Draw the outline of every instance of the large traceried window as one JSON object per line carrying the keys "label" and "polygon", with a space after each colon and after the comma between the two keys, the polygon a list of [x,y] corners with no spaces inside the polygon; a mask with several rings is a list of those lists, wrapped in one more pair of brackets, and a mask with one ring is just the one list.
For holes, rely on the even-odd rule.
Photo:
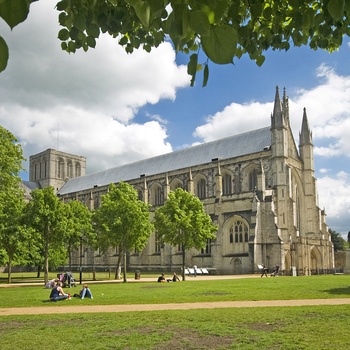
{"label": "large traceried window", "polygon": [[175,191],[178,188],[183,188],[183,184],[181,180],[177,179],[176,179],[172,181],[170,185],[170,189],[171,191]]}
{"label": "large traceried window", "polygon": [[81,165],[78,163],[76,163],[75,166],[75,177],[80,177],[81,175]]}
{"label": "large traceried window", "polygon": [[154,249],[155,253],[160,253],[161,251],[161,243],[160,238],[157,232],[155,232],[155,244]]}
{"label": "large traceried window", "polygon": [[254,169],[249,173],[249,191],[254,191],[256,189],[257,185],[257,171],[258,170]]}
{"label": "large traceried window", "polygon": [[61,179],[63,179],[65,175],[64,172],[64,160],[60,158],[57,163],[57,177]]}
{"label": "large traceried window", "polygon": [[237,219],[233,222],[228,231],[227,243],[226,248],[227,246],[226,253],[229,254],[237,254],[248,253],[249,231],[248,225],[242,220]]}
{"label": "large traceried window", "polygon": [[222,191],[223,195],[228,195],[232,194],[232,179],[231,175],[227,174],[224,174],[222,177]]}
{"label": "large traceried window", "polygon": [[152,190],[153,194],[153,205],[155,206],[159,206],[163,204],[163,196],[162,189],[160,185],[155,185]]}
{"label": "large traceried window", "polygon": [[299,232],[301,229],[301,206],[299,192],[297,187],[296,190],[296,209],[295,207],[296,213],[296,227]]}
{"label": "large traceried window", "polygon": [[206,183],[205,179],[200,179],[197,183],[197,195],[199,199],[203,199],[206,198]]}
{"label": "large traceried window", "polygon": [[201,254],[211,254],[211,243],[212,243],[211,239],[208,239],[206,243],[206,247],[201,249]]}

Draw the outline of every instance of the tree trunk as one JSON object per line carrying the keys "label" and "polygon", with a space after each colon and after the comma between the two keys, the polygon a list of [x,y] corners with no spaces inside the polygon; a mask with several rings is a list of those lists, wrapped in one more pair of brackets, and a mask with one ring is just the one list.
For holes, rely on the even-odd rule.
{"label": "tree trunk", "polygon": [[40,278],[41,272],[41,267],[42,266],[38,265],[37,270],[37,278]]}
{"label": "tree trunk", "polygon": [[12,264],[12,259],[9,258],[8,265],[8,274],[7,283],[10,284],[11,284],[11,280]]}
{"label": "tree trunk", "polygon": [[71,245],[69,245],[68,249],[69,265],[69,271],[72,271],[72,252]]}
{"label": "tree trunk", "polygon": [[44,251],[44,283],[46,284],[48,282],[49,278],[49,256],[48,258],[49,250],[49,245],[50,244],[46,243]]}
{"label": "tree trunk", "polygon": [[126,260],[126,253],[127,252],[123,251],[123,275],[124,283],[128,282],[127,281],[126,272],[126,265],[127,267]]}
{"label": "tree trunk", "polygon": [[186,278],[184,277],[186,276],[185,273],[185,250],[183,247],[182,260],[182,279],[184,282]]}
{"label": "tree trunk", "polygon": [[121,269],[121,264],[122,254],[119,254],[117,263],[116,268],[115,275],[115,279],[119,280],[120,278],[121,280],[121,273],[120,275]]}

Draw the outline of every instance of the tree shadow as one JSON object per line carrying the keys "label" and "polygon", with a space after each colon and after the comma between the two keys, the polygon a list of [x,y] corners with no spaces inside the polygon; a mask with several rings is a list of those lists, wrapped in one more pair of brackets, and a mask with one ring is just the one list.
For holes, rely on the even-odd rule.
{"label": "tree shadow", "polygon": [[350,286],[346,286],[348,287],[336,288],[325,290],[321,291],[324,292],[334,295],[340,295],[349,296],[350,294]]}

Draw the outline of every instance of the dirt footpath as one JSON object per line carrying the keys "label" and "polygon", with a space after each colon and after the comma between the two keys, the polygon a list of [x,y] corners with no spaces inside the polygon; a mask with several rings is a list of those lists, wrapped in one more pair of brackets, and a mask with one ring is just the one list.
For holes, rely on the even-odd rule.
{"label": "dirt footpath", "polygon": [[[346,305],[350,304],[350,298],[338,298],[336,299],[315,299],[293,300],[279,300],[257,301],[235,301],[213,302],[189,303],[165,304],[144,304],[122,305],[104,305],[82,306],[69,306],[69,300],[63,302],[67,303],[67,306],[61,306],[56,310],[60,313],[65,314],[71,313],[75,314],[80,313],[100,313],[123,312],[130,312],[162,310],[178,310],[201,309],[226,308],[264,307],[274,307],[278,306],[283,307],[302,306],[325,305]],[[53,310],[52,307],[30,307],[26,308],[0,308],[0,316],[19,315],[27,315],[52,314]]]}

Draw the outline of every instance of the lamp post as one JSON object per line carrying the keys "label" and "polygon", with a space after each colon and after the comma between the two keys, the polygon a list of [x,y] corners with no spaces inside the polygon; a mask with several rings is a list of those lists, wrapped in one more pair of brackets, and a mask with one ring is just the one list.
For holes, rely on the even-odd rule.
{"label": "lamp post", "polygon": [[82,246],[83,238],[84,237],[80,236],[80,261],[79,278],[79,282],[81,286],[82,283],[82,261],[83,255]]}

